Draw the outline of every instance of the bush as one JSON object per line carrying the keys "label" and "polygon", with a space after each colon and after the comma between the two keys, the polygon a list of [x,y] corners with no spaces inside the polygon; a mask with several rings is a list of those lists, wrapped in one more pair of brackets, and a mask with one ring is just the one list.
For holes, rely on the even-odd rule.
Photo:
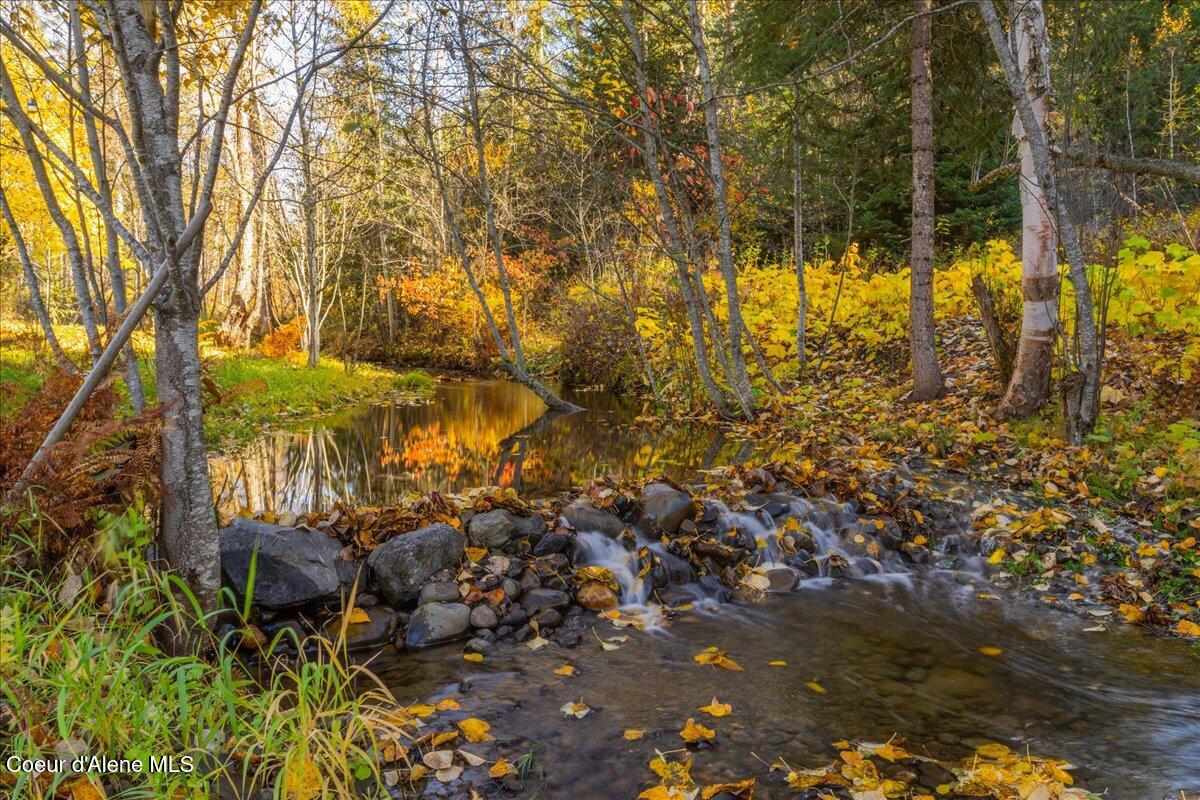
{"label": "bush", "polygon": [[614,392],[640,385],[640,370],[637,360],[637,346],[629,329],[629,324],[622,310],[616,305],[586,298],[570,306],[565,312],[561,337],[559,375],[565,386],[580,388],[600,388]]}
{"label": "bush", "polygon": [[282,359],[298,351],[301,339],[304,332],[306,321],[305,316],[300,315],[283,325],[278,327],[265,335],[259,345],[259,351],[267,358]]}
{"label": "bush", "polygon": [[423,370],[415,369],[404,373],[397,380],[397,387],[401,389],[422,393],[428,393],[432,391],[436,385],[436,379]]}

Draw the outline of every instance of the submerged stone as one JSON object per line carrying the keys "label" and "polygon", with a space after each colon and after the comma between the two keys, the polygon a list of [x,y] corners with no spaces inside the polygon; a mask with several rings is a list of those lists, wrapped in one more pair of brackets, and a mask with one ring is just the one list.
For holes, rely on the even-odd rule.
{"label": "submerged stone", "polygon": [[655,481],[648,484],[643,488],[639,521],[639,527],[647,534],[664,533],[668,535],[676,535],[684,519],[691,519],[697,513],[697,507],[689,494],[662,482]]}

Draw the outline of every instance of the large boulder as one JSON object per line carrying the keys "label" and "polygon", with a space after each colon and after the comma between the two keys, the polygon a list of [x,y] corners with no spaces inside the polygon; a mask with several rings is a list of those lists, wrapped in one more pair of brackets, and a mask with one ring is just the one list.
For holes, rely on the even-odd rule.
{"label": "large boulder", "polygon": [[410,602],[418,597],[422,585],[434,574],[444,569],[458,568],[463,557],[465,538],[460,531],[444,523],[437,523],[397,536],[381,544],[370,554],[367,561],[386,600],[394,607]]}
{"label": "large boulder", "polygon": [[527,538],[538,539],[544,531],[543,518],[537,515],[527,518],[521,517],[506,509],[496,509],[491,511],[474,514],[468,524],[468,538],[472,546],[485,548],[491,551],[512,552],[521,541]]}
{"label": "large boulder", "polygon": [[[259,521],[239,518],[220,531],[219,541],[223,581],[243,600],[250,592],[252,604],[265,609],[278,610],[293,608],[316,602],[335,599],[346,580],[354,575],[354,565],[341,559],[342,545],[336,540],[318,531],[283,527]],[[254,585],[249,587],[251,561],[257,548]]]}
{"label": "large boulder", "polygon": [[638,520],[639,526],[646,535],[666,534],[672,536],[677,533],[684,520],[693,518],[698,509],[689,494],[663,482],[656,481],[646,484],[643,489],[641,503],[641,513]]}
{"label": "large boulder", "polygon": [[561,517],[573,528],[579,532],[599,532],[610,538],[616,538],[625,530],[626,525],[619,517],[596,508],[587,497],[579,497],[561,510]]}
{"label": "large boulder", "polygon": [[405,646],[411,648],[421,648],[443,643],[466,637],[470,630],[470,622],[471,608],[463,603],[429,603],[418,608],[410,617],[405,635]]}

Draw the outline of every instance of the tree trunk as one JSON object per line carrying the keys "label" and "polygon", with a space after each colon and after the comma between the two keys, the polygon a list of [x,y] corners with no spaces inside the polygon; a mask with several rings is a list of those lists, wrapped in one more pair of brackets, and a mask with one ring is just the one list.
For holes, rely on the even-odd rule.
{"label": "tree trunk", "polygon": [[1013,335],[1002,322],[996,309],[995,294],[979,274],[972,276],[972,291],[979,308],[981,320],[991,353],[1001,381],[1007,385],[1012,375],[1014,358]]}
{"label": "tree trunk", "polygon": [[[1059,281],[1052,210],[1036,169],[1029,135],[1018,113],[1014,113],[1013,132],[1019,144],[1020,162],[1019,188],[1022,212],[1022,287],[1023,311],[1020,337],[1012,375],[998,413],[1005,418],[1022,417],[1040,409],[1048,401],[1059,315]],[[1044,23],[1040,0],[1031,0],[1022,4],[1013,24],[1023,95],[1030,108],[1039,133],[1044,131],[1050,87],[1046,81],[1048,67],[1045,40],[1038,30]],[[1005,36],[1001,45],[1007,49],[1009,40]]]}
{"label": "tree trunk", "polygon": [[945,384],[937,358],[933,292],[934,183],[932,53],[932,0],[914,0],[914,18],[912,23],[911,64],[912,169],[913,173],[909,332],[913,381],[912,400],[929,401],[945,393]]}
{"label": "tree trunk", "polygon": [[798,295],[796,326],[796,344],[798,371],[803,371],[807,364],[807,329],[808,297],[805,272],[803,240],[803,217],[802,196],[803,184],[802,161],[802,145],[800,121],[800,90],[798,82],[794,90],[796,106],[794,118],[793,147],[793,234],[794,258]]}
{"label": "tree trunk", "polygon": [[726,287],[731,375],[731,383],[734,388],[734,394],[745,417],[751,419],[754,412],[754,398],[747,371],[742,345],[742,334],[745,328],[741,313],[731,239],[731,224],[727,198],[727,187],[723,169],[718,116],[719,102],[714,90],[697,0],[689,0],[689,16],[693,45],[696,51],[704,103],[710,172],[713,185],[718,232],[718,261]]}
{"label": "tree trunk", "polygon": [[[671,206],[659,160],[653,119],[649,113],[645,113],[642,127],[643,145],[641,150],[655,193],[656,200],[666,233],[666,241],[671,250],[669,255],[676,265],[677,277],[688,320],[697,370],[710,401],[720,416],[727,417],[732,416],[725,394],[714,380],[708,358],[703,326],[691,284],[691,270],[685,259],[685,246],[674,210]],[[648,101],[648,81],[645,69],[645,56],[641,36],[633,19],[627,0],[620,0],[618,6],[621,17],[628,34],[635,61],[635,71],[638,93],[643,105]]]}
{"label": "tree trunk", "polygon": [[[1069,275],[1075,295],[1076,353],[1068,353],[1069,372],[1064,376],[1063,401],[1068,438],[1072,444],[1081,444],[1094,427],[1099,413],[1103,355],[1099,338],[1086,262],[1076,225],[1059,199],[1051,154],[1050,133],[1044,122],[1047,109],[1050,105],[1049,42],[1041,0],[1025,0],[1011,5],[1018,44],[1018,61],[1029,66],[1024,75],[1007,44],[1007,40],[991,0],[978,0],[994,48],[1001,62],[1025,136],[1023,157],[1028,156],[1031,161],[1048,210],[1056,216],[1058,234],[1068,259]],[[1055,307],[1057,311],[1057,277],[1055,273]],[[1035,85],[1035,92],[1029,89],[1031,80]],[[1052,237],[1049,252],[1054,253]]]}

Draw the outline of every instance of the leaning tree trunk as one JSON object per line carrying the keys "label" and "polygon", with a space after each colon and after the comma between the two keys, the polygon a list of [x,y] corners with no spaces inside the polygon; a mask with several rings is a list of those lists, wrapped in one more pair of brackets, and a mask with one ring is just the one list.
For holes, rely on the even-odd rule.
{"label": "leaning tree trunk", "polygon": [[648,109],[648,80],[645,68],[645,53],[641,37],[628,4],[630,0],[620,0],[618,7],[623,23],[630,38],[630,44],[633,54],[638,95],[645,112],[641,128],[643,143],[641,150],[655,193],[656,200],[665,231],[669,255],[676,267],[677,279],[687,316],[697,371],[710,401],[719,415],[726,418],[732,416],[725,393],[717,384],[713,376],[705,341],[703,324],[692,287],[691,268],[685,259],[686,247],[675,212],[671,205],[658,154],[654,120]]}
{"label": "leaning tree trunk", "polygon": [[[1000,416],[1010,418],[1025,416],[1043,407],[1049,398],[1059,313],[1059,278],[1056,253],[1053,211],[1037,172],[1029,134],[1019,113],[1014,113],[1013,132],[1019,144],[1020,162],[1019,188],[1022,213],[1022,286],[1023,311],[1019,344],[1011,378],[999,408]],[[1044,131],[1049,98],[1047,51],[1044,38],[1038,34],[1038,19],[1042,19],[1040,0],[1023,3],[1013,22],[1017,54],[1016,65],[1020,73],[1023,91],[1039,133]],[[1002,45],[1008,49],[1008,36]]]}
{"label": "leaning tree trunk", "polygon": [[912,199],[909,332],[913,381],[912,400],[927,401],[941,396],[946,390],[937,357],[933,291],[934,183],[932,53],[932,0],[914,0],[911,49],[911,95],[913,192]]}
{"label": "leaning tree trunk", "polygon": [[712,80],[697,0],[689,0],[689,16],[693,45],[696,53],[703,94],[710,173],[713,185],[715,207],[718,230],[718,262],[726,287],[731,372],[730,379],[737,400],[746,419],[752,418],[754,411],[754,398],[742,349],[742,336],[745,326],[741,313],[740,302],[732,253],[731,228],[718,119],[719,105]]}

